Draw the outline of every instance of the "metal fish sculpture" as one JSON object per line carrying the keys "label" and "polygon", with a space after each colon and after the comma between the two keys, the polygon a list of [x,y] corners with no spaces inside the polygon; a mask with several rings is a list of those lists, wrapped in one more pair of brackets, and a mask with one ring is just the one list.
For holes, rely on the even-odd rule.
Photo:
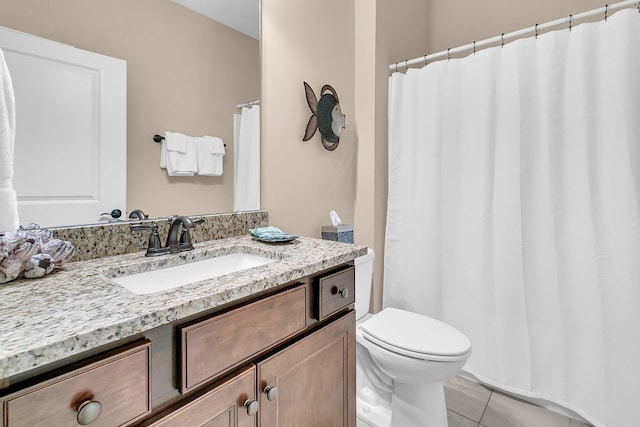
{"label": "metal fish sculpture", "polygon": [[334,88],[329,85],[323,85],[319,102],[314,92],[308,84],[304,82],[305,91],[307,102],[312,113],[307,125],[303,141],[307,141],[311,139],[317,130],[319,130],[322,143],[325,149],[331,151],[337,148],[341,131],[346,128],[346,117],[341,110],[337,93]]}

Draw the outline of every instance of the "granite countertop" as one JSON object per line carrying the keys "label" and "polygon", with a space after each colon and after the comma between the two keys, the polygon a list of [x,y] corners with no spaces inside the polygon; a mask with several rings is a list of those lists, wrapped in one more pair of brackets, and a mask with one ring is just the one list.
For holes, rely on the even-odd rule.
{"label": "granite countertop", "polygon": [[[246,236],[199,243],[193,251],[149,259],[141,252],[70,263],[41,279],[21,279],[0,286],[0,381],[65,358],[151,329],[251,295],[349,261],[366,253],[367,247],[302,237],[288,244],[266,244]],[[143,295],[133,294],[108,278],[147,270],[149,265],[169,266],[225,254],[238,252],[266,256],[278,260],[266,265],[164,291]]]}

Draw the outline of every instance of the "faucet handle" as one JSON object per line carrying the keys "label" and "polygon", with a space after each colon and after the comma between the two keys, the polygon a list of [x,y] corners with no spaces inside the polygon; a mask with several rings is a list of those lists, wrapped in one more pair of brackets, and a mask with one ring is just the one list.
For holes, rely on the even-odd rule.
{"label": "faucet handle", "polygon": [[156,223],[152,223],[151,232],[149,239],[146,256],[154,256],[161,255],[167,252],[166,248],[163,248],[158,231],[158,227]]}
{"label": "faucet handle", "polygon": [[145,256],[150,257],[162,255],[168,253],[167,248],[163,248],[161,242],[158,230],[158,226],[154,221],[150,224],[135,224],[131,225],[131,230],[151,230],[151,235],[150,233],[147,249]]}

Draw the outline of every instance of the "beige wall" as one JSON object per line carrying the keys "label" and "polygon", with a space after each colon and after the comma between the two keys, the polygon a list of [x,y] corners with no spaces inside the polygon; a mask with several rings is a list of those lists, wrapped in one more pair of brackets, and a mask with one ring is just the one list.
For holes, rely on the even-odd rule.
{"label": "beige wall", "polygon": [[518,0],[459,0],[455,1],[447,0],[429,0],[430,12],[428,24],[428,47],[429,53],[436,52],[463,45],[484,39],[560,18],[605,6],[607,0],[540,0],[536,1]]}
{"label": "beige wall", "polygon": [[[127,109],[127,210],[140,208],[154,217],[175,214],[194,214],[229,211],[233,209],[233,117],[236,103],[260,98],[259,59],[258,41],[193,12],[169,0],[60,0],[52,1],[30,0],[0,0],[0,25],[72,45],[79,48],[126,60],[128,86]],[[227,154],[224,159],[224,175],[220,177],[169,177],[159,166],[160,145],[152,142],[152,136],[165,130],[174,131],[196,136],[206,134],[222,137],[227,144]]]}
{"label": "beige wall", "polygon": [[372,307],[375,312],[381,309],[385,226],[387,194],[387,116],[388,64],[402,58],[412,58],[423,54],[427,37],[428,4],[425,0],[356,0],[356,97],[357,113],[358,153],[357,188],[355,202],[356,224],[356,242],[373,248],[376,254],[374,272],[372,298]]}
{"label": "beige wall", "polygon": [[[356,143],[354,85],[354,2],[341,0],[264,0],[262,4],[261,56],[262,60],[262,181],[261,196],[262,208],[269,210],[271,224],[282,228],[291,233],[320,238],[320,226],[329,224],[329,210],[336,209],[344,223],[353,223],[357,148]],[[337,90],[343,113],[348,117],[336,151],[327,151],[322,146],[317,132],[309,142],[301,142],[310,114],[303,87],[304,80],[311,85],[318,97],[323,84],[329,84]]]}

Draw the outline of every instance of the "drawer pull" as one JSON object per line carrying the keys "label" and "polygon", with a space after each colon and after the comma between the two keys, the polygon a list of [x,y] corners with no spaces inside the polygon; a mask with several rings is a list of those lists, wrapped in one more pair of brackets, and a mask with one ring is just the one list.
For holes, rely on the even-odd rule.
{"label": "drawer pull", "polygon": [[258,411],[259,409],[259,405],[258,401],[254,400],[247,400],[244,404],[245,407],[248,415],[251,416],[255,415]]}
{"label": "drawer pull", "polygon": [[266,394],[267,400],[272,401],[276,400],[278,396],[278,390],[277,386],[266,386],[263,391]]}
{"label": "drawer pull", "polygon": [[332,290],[332,293],[335,294],[339,294],[343,299],[348,297],[349,296],[349,292],[348,288],[343,288],[338,290],[338,288],[334,286]]}
{"label": "drawer pull", "polygon": [[78,424],[83,425],[88,425],[96,421],[100,415],[102,409],[102,405],[99,401],[87,400],[79,405],[77,412],[77,420]]}

